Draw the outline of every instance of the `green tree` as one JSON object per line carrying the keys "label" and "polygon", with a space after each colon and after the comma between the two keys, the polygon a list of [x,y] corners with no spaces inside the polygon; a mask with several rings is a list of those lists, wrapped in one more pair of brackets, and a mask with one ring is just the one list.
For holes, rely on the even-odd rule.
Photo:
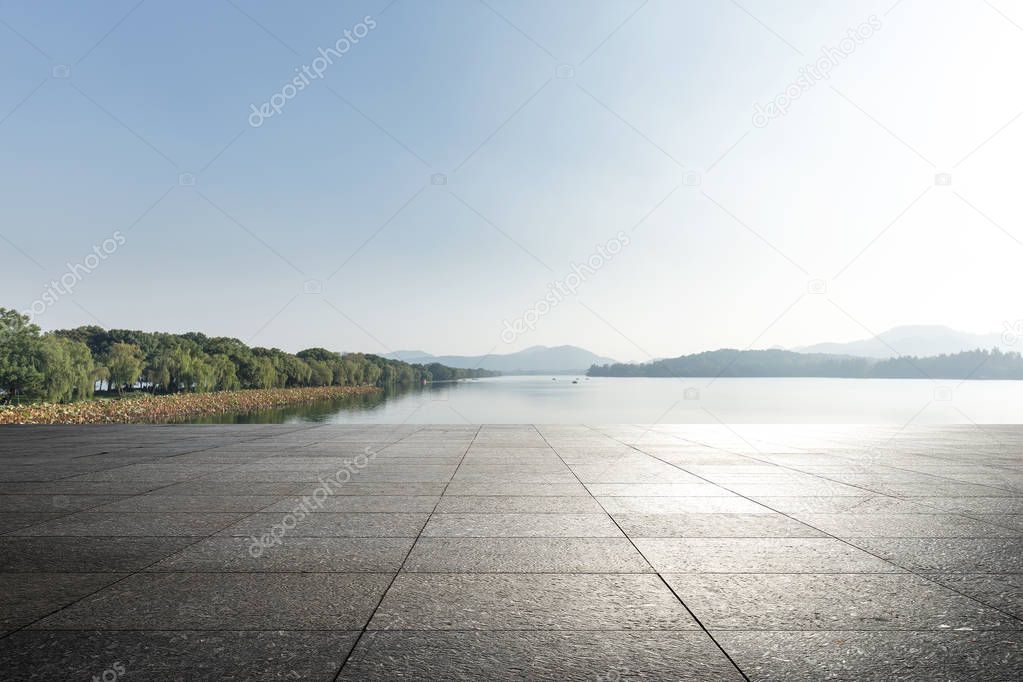
{"label": "green tree", "polygon": [[167,365],[170,376],[169,391],[176,392],[180,390],[190,391],[195,380],[194,360],[191,353],[184,347],[177,345],[171,349],[167,355]]}
{"label": "green tree", "polygon": [[70,354],[60,338],[48,334],[43,336],[40,344],[39,367],[43,377],[41,389],[41,397],[50,402],[68,402],[73,399],[76,377]]}
{"label": "green tree", "polygon": [[226,354],[216,354],[210,358],[210,363],[214,373],[216,390],[237,390],[241,385],[237,375],[236,366]]}
{"label": "green tree", "polygon": [[104,365],[96,364],[94,368],[93,376],[94,382],[100,382],[101,389],[105,382],[109,389],[109,370]]}
{"label": "green tree", "polygon": [[254,359],[255,369],[255,382],[254,387],[266,389],[275,387],[277,379],[277,373],[271,360],[267,357],[258,357]]}
{"label": "green tree", "polygon": [[17,400],[22,397],[34,397],[41,390],[43,383],[43,375],[40,370],[42,347],[39,326],[30,323],[29,317],[12,310],[0,308],[0,387],[3,391],[5,400]]}
{"label": "green tree", "polygon": [[345,381],[345,385],[362,385],[364,377],[364,364],[361,360],[361,356],[357,354],[348,354],[343,357],[343,365]]}
{"label": "green tree", "polygon": [[[240,388],[260,388],[343,385],[405,386],[435,378],[455,379],[490,374],[479,370],[452,369],[439,365],[415,365],[371,354],[351,353],[345,355],[322,348],[308,348],[294,355],[275,348],[249,347],[237,338],[209,337],[200,333],[173,334],[132,330],[105,330],[94,325],[42,334],[29,318],[12,310],[0,309],[0,400],[39,399],[66,401],[89,398],[94,393],[97,380],[106,391],[116,387],[119,392],[141,381],[154,392],[232,390]],[[992,372],[1000,374],[1019,366],[1019,356],[991,354],[988,361]],[[970,359],[963,357],[955,367]]]}
{"label": "green tree", "polygon": [[309,365],[301,359],[295,356],[287,354],[283,354],[283,363],[285,372],[287,379],[286,386],[291,387],[309,385],[312,377],[312,371]]}
{"label": "green tree", "polygon": [[143,372],[143,379],[150,384],[151,390],[155,393],[158,389],[165,392],[169,390],[170,378],[170,373],[167,354],[159,354],[151,360],[147,362]]}
{"label": "green tree", "polygon": [[206,392],[214,390],[217,386],[217,371],[213,364],[206,356],[193,358],[192,366],[193,380],[192,390],[196,392]]}
{"label": "green tree", "polygon": [[330,365],[324,361],[313,359],[304,360],[311,370],[311,376],[310,383],[315,386],[327,386],[332,384],[334,374]]}
{"label": "green tree", "polygon": [[73,377],[73,391],[72,400],[80,400],[89,398],[94,395],[97,370],[93,357],[88,347],[84,342],[61,338],[63,344],[71,362]]}
{"label": "green tree", "polygon": [[106,359],[105,365],[108,369],[111,385],[117,387],[118,392],[122,394],[124,386],[132,386],[140,377],[143,365],[143,357],[138,345],[116,342],[111,347],[110,352]]}

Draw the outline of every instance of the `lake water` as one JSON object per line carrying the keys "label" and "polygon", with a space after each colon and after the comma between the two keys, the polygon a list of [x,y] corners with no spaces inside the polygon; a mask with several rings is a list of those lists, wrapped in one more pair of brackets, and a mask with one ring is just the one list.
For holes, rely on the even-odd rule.
{"label": "lake water", "polygon": [[399,393],[309,404],[249,415],[222,415],[192,421],[210,423],[583,423],[853,423],[918,424],[953,423],[1023,423],[1023,381],[947,381],[876,379],[770,378],[673,379],[669,378],[594,378],[557,376],[507,376],[480,380],[443,383]]}

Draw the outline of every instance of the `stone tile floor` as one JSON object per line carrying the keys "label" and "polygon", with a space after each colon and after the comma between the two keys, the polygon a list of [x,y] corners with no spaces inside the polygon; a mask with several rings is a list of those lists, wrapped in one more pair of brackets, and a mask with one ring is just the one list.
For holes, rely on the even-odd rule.
{"label": "stone tile floor", "polygon": [[348,426],[346,425],[10,427],[0,429],[0,674],[3,680],[361,680],[365,679],[1016,680],[1023,678],[1023,427],[683,426]]}

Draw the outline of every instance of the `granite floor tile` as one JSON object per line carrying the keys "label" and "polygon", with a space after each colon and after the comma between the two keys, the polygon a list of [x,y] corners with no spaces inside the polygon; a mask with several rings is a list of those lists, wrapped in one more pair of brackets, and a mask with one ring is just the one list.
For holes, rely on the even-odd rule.
{"label": "granite floor tile", "polygon": [[548,469],[544,468],[532,469],[527,466],[518,466],[496,467],[477,466],[460,468],[451,480],[455,483],[463,484],[474,483],[486,483],[494,481],[500,481],[504,483],[541,484],[574,484],[578,482],[574,474],[563,466],[557,469]]}
{"label": "granite floor tile", "polygon": [[155,682],[180,682],[184,680],[247,680],[266,682],[290,679],[331,682],[358,636],[359,632],[229,631],[94,631],[68,632],[22,631],[0,641],[0,668],[12,679],[45,682],[73,682],[96,679],[145,680]]}
{"label": "granite floor tile", "polygon": [[917,539],[911,538],[855,538],[851,540],[853,544],[912,571],[928,573],[1023,573],[1023,537],[1010,538],[972,538],[968,539],[932,538]]}
{"label": "granite floor tile", "polygon": [[958,592],[972,597],[988,605],[1009,613],[1023,620],[1023,574],[1015,573],[1013,574],[927,574],[927,577]]}
{"label": "granite floor tile", "polygon": [[972,538],[1018,536],[1023,534],[991,524],[957,515],[935,513],[925,514],[865,514],[853,513],[831,514],[814,514],[794,513],[794,517],[829,534],[845,538],[868,537],[905,538]]}
{"label": "granite floor tile", "polygon": [[273,504],[280,497],[264,495],[188,495],[146,494],[127,498],[101,505],[90,511],[103,513],[172,512],[254,512],[259,511]]}
{"label": "granite floor tile", "polygon": [[1023,514],[1023,496],[1011,497],[967,497],[945,496],[918,496],[905,499],[921,504],[955,513],[971,514]]}
{"label": "granite floor tile", "polygon": [[1023,514],[976,514],[970,513],[970,517],[1004,528],[1019,532],[1023,532]]}
{"label": "granite floor tile", "polygon": [[712,497],[733,496],[734,494],[717,485],[701,481],[693,477],[695,482],[681,483],[587,483],[586,486],[590,493],[597,497]]}
{"label": "granite floor tile", "polygon": [[947,497],[1008,497],[1019,496],[1019,492],[983,485],[939,480],[928,482],[905,482],[884,480],[868,483],[860,483],[861,487],[888,495],[900,497],[926,497],[930,496]]}
{"label": "granite floor tile", "polygon": [[571,496],[463,496],[445,495],[440,500],[435,511],[436,514],[493,513],[501,514],[514,513],[555,513],[562,514],[603,513],[603,509],[593,497]]}
{"label": "granite floor tile", "polygon": [[59,512],[68,513],[96,507],[114,501],[117,497],[110,495],[77,495],[55,494],[51,495],[29,494],[9,494],[0,496],[0,512]]}
{"label": "granite floor tile", "polygon": [[455,513],[433,515],[423,530],[423,537],[623,537],[622,533],[606,513],[579,514],[493,513],[453,514]]}
{"label": "granite floor tile", "polygon": [[683,513],[687,514],[698,513],[718,514],[723,513],[748,514],[777,514],[771,510],[750,500],[737,496],[721,497],[619,497],[610,496],[596,498],[609,514],[626,513],[639,513],[660,514]]}
{"label": "granite floor tile", "polygon": [[632,538],[636,545],[657,571],[663,573],[879,573],[902,572],[899,568],[868,553],[833,538]]}
{"label": "granite floor tile", "polygon": [[653,571],[630,541],[623,538],[473,538],[419,537],[402,570],[409,572],[466,573],[639,573]]}
{"label": "granite floor tile", "polygon": [[105,586],[120,580],[125,574],[103,573],[0,573],[0,595],[4,596],[0,602],[0,629],[7,630],[22,627],[56,610],[66,606]]}
{"label": "granite floor tile", "polygon": [[328,486],[312,484],[302,484],[298,490],[292,491],[298,496],[315,494],[317,490],[327,489],[332,496],[438,496],[444,493],[447,484],[440,482],[418,482],[404,483],[368,482],[360,480],[352,480],[339,486],[333,485]]}
{"label": "granite floor tile", "polygon": [[11,495],[31,494],[51,497],[61,495],[67,496],[78,495],[108,497],[143,494],[159,488],[164,484],[145,482],[98,482],[71,480],[66,479],[57,481],[42,481],[0,482],[0,494]]}
{"label": "granite floor tile", "polygon": [[870,492],[888,492],[886,491],[854,486],[821,479],[797,482],[786,480],[774,482],[766,476],[748,482],[736,482],[718,479],[710,479],[723,488],[736,494],[751,497],[770,497],[803,496],[813,497],[824,496],[828,497],[841,496],[861,497]]}
{"label": "granite floor tile", "polygon": [[673,483],[698,485],[699,479],[693,475],[666,464],[659,467],[636,465],[631,465],[627,463],[618,463],[611,466],[599,464],[576,464],[571,467],[572,473],[587,486],[601,484],[668,484]]}
{"label": "granite floor tile", "polygon": [[284,499],[261,510],[269,513],[288,512],[303,504],[312,512],[385,512],[428,513],[433,511],[440,499],[440,495],[332,495],[325,497],[321,495],[306,495]]}
{"label": "granite floor tile", "polygon": [[442,467],[414,467],[404,468],[400,467],[386,468],[370,468],[360,471],[356,474],[360,482],[377,483],[393,482],[398,483],[445,483],[451,480],[455,467],[444,466]]}
{"label": "granite floor tile", "polygon": [[223,530],[219,535],[232,536],[261,536],[275,531],[288,537],[417,537],[430,515],[423,513],[349,513],[321,512],[302,515],[294,512],[255,513]]}
{"label": "granite floor tile", "polygon": [[753,500],[781,513],[790,514],[839,514],[843,513],[870,514],[929,513],[937,511],[933,508],[904,499],[878,495],[863,496],[839,496],[831,497],[799,496],[795,497],[763,496],[753,496]]}
{"label": "granite floor tile", "polygon": [[627,535],[634,538],[677,537],[823,537],[825,534],[799,521],[779,514],[707,513],[668,513],[664,514],[614,513],[613,518]]}
{"label": "granite floor tile", "polygon": [[150,495],[193,496],[213,496],[217,497],[226,496],[283,496],[296,494],[311,485],[307,482],[249,482],[242,486],[233,486],[218,482],[202,480],[196,480],[160,487],[151,491]]}
{"label": "granite floor tile", "polygon": [[66,515],[61,512],[44,513],[42,512],[0,512],[0,535],[7,534],[22,529],[30,527],[55,518]]}
{"label": "granite floor tile", "polygon": [[12,535],[41,536],[134,536],[138,537],[159,536],[207,536],[227,527],[246,515],[241,512],[228,513],[214,512],[116,513],[80,512],[16,531]]}
{"label": "granite floor tile", "polygon": [[137,482],[154,483],[160,485],[166,485],[178,483],[197,478],[204,475],[202,471],[196,472],[184,469],[178,470],[153,470],[131,471],[130,467],[126,467],[80,474],[69,480],[116,483],[121,482]]}
{"label": "granite floor tile", "polygon": [[1023,626],[1020,621],[918,576],[907,574],[665,574],[665,578],[679,596],[709,630],[793,630],[912,630],[947,631],[1020,630]]}
{"label": "granite floor tile", "polygon": [[0,572],[131,572],[136,571],[195,542],[197,538],[189,537],[18,537],[8,535],[0,538]]}
{"label": "granite floor tile", "polygon": [[197,482],[219,486],[223,490],[232,490],[249,492],[251,484],[257,483],[300,484],[307,486],[316,484],[320,479],[333,475],[334,471],[321,472],[302,469],[295,470],[249,471],[226,470],[203,475]]}
{"label": "granite floor tile", "polygon": [[569,482],[561,483],[485,481],[452,481],[445,490],[444,495],[461,496],[486,496],[491,495],[502,496],[588,496],[587,490],[582,484]]}
{"label": "granite floor tile", "polygon": [[338,680],[427,680],[456,679],[511,680],[534,679],[573,681],[643,679],[669,679],[681,682],[738,681],[743,679],[706,633],[689,631],[647,632],[607,632],[491,631],[455,632],[406,631],[402,632],[372,631],[364,636],[346,664]]}
{"label": "granite floor tile", "polygon": [[146,570],[158,572],[371,572],[377,573],[397,572],[413,544],[413,538],[390,538],[284,537],[277,543],[260,544],[244,537],[213,537],[201,541],[165,558]]}
{"label": "granite floor tile", "polygon": [[940,680],[944,682],[1012,682],[1018,679],[1023,666],[1023,634],[1007,632],[861,632],[839,631],[789,632],[747,632],[713,631],[713,635],[741,669],[753,680],[768,682],[827,680],[845,680],[861,682]]}
{"label": "granite floor tile", "polygon": [[437,630],[698,630],[698,625],[660,579],[652,575],[532,574],[423,574],[407,573],[398,575],[370,623],[370,630],[399,630],[414,629]]}
{"label": "granite floor tile", "polygon": [[391,579],[391,575],[364,573],[344,574],[182,573],[139,573],[131,576],[33,625],[37,630],[278,630],[354,630],[363,627]]}

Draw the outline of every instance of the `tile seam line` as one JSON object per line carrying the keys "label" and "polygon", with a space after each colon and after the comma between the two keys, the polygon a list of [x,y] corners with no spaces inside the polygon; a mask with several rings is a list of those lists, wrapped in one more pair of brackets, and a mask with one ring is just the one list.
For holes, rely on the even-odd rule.
{"label": "tile seam line", "polygon": [[[1017,622],[1023,622],[1023,619],[996,606],[986,603],[975,597],[943,584],[929,577],[927,573],[922,573],[885,558],[867,549],[818,528],[808,523],[740,493],[731,490],[723,485],[714,483],[719,487],[772,511],[824,534],[829,537],[872,556],[905,572],[920,578],[944,590],[951,592],[983,606],[992,609]],[[712,483],[713,482],[678,465],[646,452],[633,445],[624,442],[612,437],[619,442],[635,449],[639,452],[687,473]],[[787,467],[763,460],[741,453],[728,453],[781,468]],[[684,439],[679,439],[688,442],[698,442]],[[714,447],[702,443],[698,443],[707,447]],[[821,476],[817,477],[826,480],[831,480]],[[671,434],[666,434],[674,438],[679,438]],[[895,499],[903,499],[891,496]]]}
{"label": "tile seam line", "polygon": [[[558,457],[562,463],[573,475],[581,486],[586,490],[588,495],[602,508],[607,516],[617,527],[633,548],[672,595],[686,611],[702,632],[706,635],[722,654],[725,658],[746,682],[750,682],[750,677],[740,668],[736,662],[698,617],[653,565],[628,534],[621,527],[611,514],[604,508],[602,503],[593,495],[571,467],[567,464],[556,448],[554,448],[536,425],[532,423],[532,426],[539,436]],[[605,437],[610,437],[584,424],[583,426],[599,433]]]}
{"label": "tile seam line", "polygon": [[[392,577],[367,619],[358,635],[352,644],[347,654],[333,677],[333,682],[338,682],[343,671],[355,653],[359,644],[365,635],[372,620],[378,611],[389,591],[402,571],[423,532],[433,515],[443,496],[472,446],[476,441],[484,425],[479,425],[465,449],[454,471],[442,490],[434,507],[422,524],[418,533]],[[413,433],[417,433],[426,428],[424,426]]]}

